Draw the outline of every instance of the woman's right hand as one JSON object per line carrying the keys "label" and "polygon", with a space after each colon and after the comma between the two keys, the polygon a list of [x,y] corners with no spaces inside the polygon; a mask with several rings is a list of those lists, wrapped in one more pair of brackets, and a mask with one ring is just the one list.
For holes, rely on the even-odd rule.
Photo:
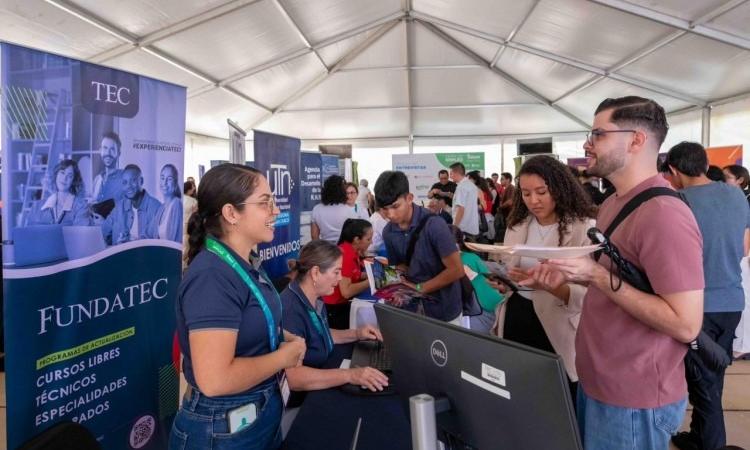
{"label": "woman's right hand", "polygon": [[306,350],[306,345],[305,341],[302,337],[294,335],[290,333],[285,333],[285,341],[281,343],[278,351],[283,355],[283,369],[297,367],[302,366]]}
{"label": "woman's right hand", "polygon": [[349,368],[349,380],[350,384],[362,386],[373,392],[381,391],[388,386],[388,377],[376,369],[369,367],[363,367],[359,368]]}

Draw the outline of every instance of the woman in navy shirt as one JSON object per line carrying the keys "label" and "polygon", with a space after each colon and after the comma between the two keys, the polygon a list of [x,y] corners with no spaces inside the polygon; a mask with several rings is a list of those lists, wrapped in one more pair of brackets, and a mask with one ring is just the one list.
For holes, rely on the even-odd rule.
{"label": "woman in navy shirt", "polygon": [[333,345],[364,340],[383,340],[378,328],[368,325],[357,329],[339,330],[329,328],[326,316],[326,307],[320,296],[331,294],[341,279],[342,255],[341,250],[330,242],[319,240],[314,240],[304,246],[301,250],[297,264],[298,277],[281,293],[284,313],[283,318],[285,328],[290,332],[305,338],[307,349],[302,366],[288,369],[286,373],[290,388],[295,391],[306,391],[324,389],[349,383],[366,387],[372,391],[379,391],[388,385],[388,378],[381,372],[371,367],[340,369],[320,369],[327,360],[333,349]]}
{"label": "woman in navy shirt", "polygon": [[183,370],[189,386],[173,425],[169,449],[274,449],[280,446],[280,421],[283,408],[278,375],[284,369],[300,365],[305,353],[305,340],[281,330],[282,308],[280,298],[263,272],[250,257],[253,246],[273,239],[275,218],[279,213],[267,180],[255,169],[233,164],[223,164],[205,173],[198,196],[198,209],[188,224],[189,235],[188,266],[179,289],[176,307],[178,337],[184,357]]}

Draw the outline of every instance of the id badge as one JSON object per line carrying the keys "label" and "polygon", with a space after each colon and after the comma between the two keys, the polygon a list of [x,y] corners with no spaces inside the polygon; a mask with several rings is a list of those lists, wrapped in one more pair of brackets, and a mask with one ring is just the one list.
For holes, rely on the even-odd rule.
{"label": "id badge", "polygon": [[235,433],[251,425],[257,418],[257,407],[255,403],[250,403],[228,411],[227,416],[229,424],[229,433]]}
{"label": "id badge", "polygon": [[283,407],[285,408],[288,402],[290,395],[290,389],[285,371],[283,371],[279,379],[279,384],[280,392],[282,397]]}

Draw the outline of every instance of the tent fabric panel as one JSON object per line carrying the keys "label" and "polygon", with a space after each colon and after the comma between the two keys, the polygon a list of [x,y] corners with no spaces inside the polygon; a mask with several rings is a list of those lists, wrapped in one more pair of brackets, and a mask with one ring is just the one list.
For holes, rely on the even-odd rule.
{"label": "tent fabric panel", "polygon": [[415,11],[441,19],[457,23],[503,39],[507,37],[521,21],[531,6],[533,0],[522,0],[505,2],[493,0],[454,1],[448,0],[413,0],[413,7]]}
{"label": "tent fabric panel", "polygon": [[268,113],[266,111],[253,105],[237,96],[222,89],[216,89],[188,99],[187,104],[187,118],[186,129],[194,132],[211,136],[228,137],[228,126],[226,121],[227,117],[243,127],[248,127]]}
{"label": "tent fabric panel", "polygon": [[406,22],[402,22],[389,31],[378,39],[346,65],[346,68],[389,67],[390,66],[406,66],[407,62],[405,40],[406,34]]}
{"label": "tent fabric panel", "polygon": [[266,131],[280,133],[305,139],[318,139],[324,136],[328,139],[346,139],[409,136],[408,123],[409,112],[405,108],[395,110],[364,110],[293,112],[280,112],[257,128]]}
{"label": "tent fabric panel", "polygon": [[285,109],[302,109],[364,107],[400,106],[408,106],[407,83],[407,70],[377,70],[374,71],[337,72],[297,100],[289,104]]}
{"label": "tent fabric panel", "polygon": [[421,70],[413,72],[414,81],[413,85],[415,105],[420,106],[480,104],[503,103],[539,103],[536,99],[515,86],[487,68],[478,67],[474,68]]}
{"label": "tent fabric panel", "polygon": [[114,58],[107,60],[105,65],[158,79],[187,87],[189,89],[197,89],[206,85],[205,81],[153,55],[141,50],[133,50]]}

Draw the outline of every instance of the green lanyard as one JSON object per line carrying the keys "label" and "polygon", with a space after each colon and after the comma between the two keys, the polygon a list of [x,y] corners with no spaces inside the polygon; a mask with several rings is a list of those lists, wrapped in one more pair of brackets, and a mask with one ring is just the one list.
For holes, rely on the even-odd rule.
{"label": "green lanyard", "polygon": [[308,313],[312,321],[314,326],[318,332],[324,339],[325,344],[327,353],[330,354],[333,349],[333,343],[330,331],[327,327],[324,329],[319,316],[317,312],[308,306]]}
{"label": "green lanyard", "polygon": [[299,285],[295,285],[292,290],[297,296],[299,301],[304,305],[315,328],[324,341],[328,355],[332,352],[334,344],[330,332],[330,330],[326,323],[324,328],[321,318],[315,309],[311,306],[304,293],[297,292]]}
{"label": "green lanyard", "polygon": [[[283,337],[276,333],[274,319],[270,309],[257,285],[231,254],[218,242],[211,238],[206,238],[206,249],[215,254],[235,270],[240,277],[250,289],[260,305],[267,324],[269,338],[271,351],[277,350],[279,346],[279,341],[283,341]],[[281,309],[281,301],[279,295],[274,291],[275,297]],[[264,277],[267,282],[269,281]]]}

